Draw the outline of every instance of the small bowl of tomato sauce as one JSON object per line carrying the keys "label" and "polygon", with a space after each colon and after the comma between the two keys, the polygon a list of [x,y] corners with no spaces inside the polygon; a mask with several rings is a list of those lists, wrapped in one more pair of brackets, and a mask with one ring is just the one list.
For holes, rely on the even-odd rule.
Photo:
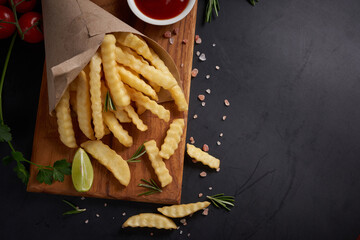
{"label": "small bowl of tomato sauce", "polygon": [[196,0],[127,0],[129,6],[133,13],[139,18],[145,22],[155,25],[169,25],[179,21],[185,17],[191,10],[195,4]]}

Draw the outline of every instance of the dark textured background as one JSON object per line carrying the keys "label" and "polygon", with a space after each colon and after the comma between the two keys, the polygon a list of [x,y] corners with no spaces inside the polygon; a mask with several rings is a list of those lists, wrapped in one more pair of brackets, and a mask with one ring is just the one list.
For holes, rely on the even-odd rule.
{"label": "dark textured background", "polygon": [[[197,146],[207,143],[210,147],[210,153],[222,159],[220,173],[209,171],[207,178],[200,178],[199,173],[207,168],[185,159],[182,203],[198,201],[198,193],[213,194],[222,192],[236,196],[236,206],[229,212],[210,207],[209,215],[205,217],[198,213],[187,219],[188,225],[174,231],[165,231],[142,229],[121,229],[121,225],[128,216],[142,212],[155,212],[158,205],[94,199],[28,193],[9,167],[0,166],[0,239],[50,238],[55,239],[149,239],[152,231],[155,239],[188,239],[187,234],[191,234],[190,239],[340,239],[355,240],[360,233],[360,177],[358,173],[360,168],[360,40],[359,21],[360,0],[336,0],[278,0],[270,1],[260,0],[256,7],[252,7],[246,0],[220,0],[221,7],[220,16],[209,24],[202,24],[205,0],[200,0],[197,29],[203,43],[195,46],[195,51],[206,53],[207,61],[201,63],[195,56],[193,65],[199,69],[199,75],[192,80],[187,138],[194,136]],[[29,45],[18,39],[11,60],[4,88],[3,101],[5,121],[12,129],[15,147],[30,159],[44,56],[43,44]],[[63,198],[88,209],[84,214],[65,217],[60,214],[69,209],[62,201]],[[9,40],[0,40],[1,64],[4,59]],[[206,106],[202,107],[196,95],[206,94]],[[0,144],[1,157],[9,153],[8,145]],[[226,97],[231,102],[230,107],[225,107],[223,101]],[[204,93],[207,88],[211,89],[211,95]],[[221,120],[222,115],[227,115],[226,121]],[[207,73],[211,75],[210,79],[204,78]],[[199,115],[198,119],[191,118],[195,114]],[[218,137],[220,132],[224,133],[223,138]],[[216,146],[218,139],[223,144]],[[214,69],[217,64],[221,70]]]}

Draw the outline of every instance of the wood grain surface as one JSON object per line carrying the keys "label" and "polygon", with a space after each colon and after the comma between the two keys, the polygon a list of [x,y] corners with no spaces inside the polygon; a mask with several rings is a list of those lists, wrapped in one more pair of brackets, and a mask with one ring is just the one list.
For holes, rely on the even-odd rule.
{"label": "wood grain surface", "polygon": [[[185,124],[184,134],[178,148],[173,156],[165,163],[173,178],[173,182],[164,188],[162,193],[148,196],[137,196],[145,190],[138,186],[141,178],[148,179],[152,178],[158,182],[147,156],[143,155],[141,163],[129,163],[131,174],[130,184],[125,188],[117,181],[109,171],[94,159],[92,161],[94,172],[94,181],[91,190],[85,193],[79,193],[73,188],[71,177],[66,175],[64,183],[55,182],[51,185],[41,184],[36,180],[37,169],[32,165],[30,169],[30,179],[26,190],[32,192],[42,192],[55,194],[116,199],[167,204],[173,204],[180,203],[181,195],[186,132],[187,124]],[[174,60],[180,72],[181,84],[187,100],[189,99],[196,17],[197,3],[188,16],[179,22],[168,26],[156,26],[145,23],[137,18],[130,10],[125,0],[92,0],[97,4],[120,19],[156,41],[167,50]],[[38,164],[51,165],[57,160],[64,159],[71,161],[75,153],[76,149],[67,148],[59,139],[57,128],[56,118],[49,115],[48,110],[48,100],[45,71],[44,71],[41,89],[33,144],[32,161]],[[128,149],[124,147],[111,135],[105,136],[102,141],[118,152],[124,159],[128,159],[144,141],[155,139],[159,148],[162,144],[171,121],[176,118],[184,118],[187,123],[188,112],[179,112],[173,102],[162,103],[164,107],[171,111],[171,120],[167,123],[147,111],[140,117],[149,128],[146,132],[141,132],[132,124],[124,124],[124,127],[134,139],[134,145]],[[180,31],[174,38],[174,44],[170,44],[168,40],[162,37],[165,31],[171,31],[177,27]],[[78,144],[87,140],[79,129],[75,119],[73,121]],[[182,44],[182,39],[188,39],[188,44]]]}

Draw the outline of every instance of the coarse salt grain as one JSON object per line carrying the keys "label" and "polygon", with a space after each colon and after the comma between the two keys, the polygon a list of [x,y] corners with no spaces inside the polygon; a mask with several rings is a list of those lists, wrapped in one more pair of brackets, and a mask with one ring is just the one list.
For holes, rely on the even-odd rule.
{"label": "coarse salt grain", "polygon": [[211,90],[210,89],[206,89],[206,93],[210,94],[211,92]]}
{"label": "coarse salt grain", "polygon": [[200,199],[203,195],[203,193],[199,193],[198,196]]}
{"label": "coarse salt grain", "polygon": [[199,37],[199,35],[195,35],[195,42]]}
{"label": "coarse salt grain", "polygon": [[182,42],[182,44],[187,44],[188,40],[187,39],[183,39]]}
{"label": "coarse salt grain", "polygon": [[152,232],[151,231],[150,236],[153,236],[155,234]]}
{"label": "coarse salt grain", "polygon": [[218,146],[222,144],[221,143],[220,141],[217,141],[217,144]]}
{"label": "coarse salt grain", "polygon": [[222,118],[223,121],[225,121],[227,117],[227,116],[224,115]]}
{"label": "coarse salt grain", "polygon": [[188,233],[187,236],[190,237],[190,233]]}
{"label": "coarse salt grain", "polygon": [[183,232],[181,229],[179,233],[182,234]]}
{"label": "coarse salt grain", "polygon": [[166,31],[163,35],[164,38],[171,38],[172,35],[170,31]]}
{"label": "coarse salt grain", "polygon": [[122,215],[125,216],[126,214],[126,212],[123,212]]}
{"label": "coarse salt grain", "polygon": [[228,100],[226,99],[225,98],[224,103],[226,106],[230,106],[230,104]]}
{"label": "coarse salt grain", "polygon": [[197,163],[197,160],[193,159],[192,160],[193,163]]}
{"label": "coarse salt grain", "polygon": [[85,197],[81,197],[81,200],[85,200]]}
{"label": "coarse salt grain", "polygon": [[204,144],[202,148],[204,150],[202,151],[208,152],[209,150],[209,146],[206,144]]}
{"label": "coarse salt grain", "polygon": [[205,95],[200,94],[199,96],[198,94],[198,99],[201,101],[205,100]]}
{"label": "coarse salt grain", "polygon": [[211,45],[214,47],[217,45],[214,43]]}
{"label": "coarse salt grain", "polygon": [[206,104],[207,103],[203,102],[200,104],[204,107]]}
{"label": "coarse salt grain", "polygon": [[86,225],[89,221],[87,218],[85,221],[85,223]]}
{"label": "coarse salt grain", "polygon": [[107,207],[107,203],[104,203],[104,207]]}
{"label": "coarse salt grain", "polygon": [[194,114],[193,118],[196,119],[198,118],[198,115],[196,114]]}
{"label": "coarse salt grain", "polygon": [[96,217],[100,217],[100,215],[98,214],[96,214]]}
{"label": "coarse salt grain", "polygon": [[211,190],[214,188],[210,187],[207,189]]}
{"label": "coarse salt grain", "polygon": [[194,144],[195,142],[194,138],[192,137],[189,138],[191,144]]}
{"label": "coarse salt grain", "polygon": [[216,172],[219,172],[220,170],[220,168],[218,168],[217,167]]}
{"label": "coarse salt grain", "polygon": [[200,54],[200,51],[197,51],[196,54],[198,56],[200,56],[201,52]]}
{"label": "coarse salt grain", "polygon": [[209,212],[208,208],[205,208],[202,213],[202,215],[203,215],[207,216],[208,214],[208,210]]}
{"label": "coarse salt grain", "polygon": [[199,72],[197,68],[194,68],[191,73],[192,78],[193,77],[196,77],[198,75],[198,71]]}
{"label": "coarse salt grain", "polygon": [[223,137],[223,133],[220,133],[219,136],[222,137]]}
{"label": "coarse salt grain", "polygon": [[202,177],[206,177],[207,175],[208,174],[204,171],[200,173],[201,178]]}
{"label": "coarse salt grain", "polygon": [[174,43],[174,38],[172,37],[170,38],[169,39],[169,43],[172,44]]}
{"label": "coarse salt grain", "polygon": [[180,220],[180,224],[181,223],[184,225],[188,224],[187,223],[185,218],[184,218]]}
{"label": "coarse salt grain", "polygon": [[199,57],[199,60],[202,61],[206,61],[206,56],[203,52]]}
{"label": "coarse salt grain", "polygon": [[184,66],[184,64],[182,62],[180,66],[182,69]]}
{"label": "coarse salt grain", "polygon": [[209,79],[210,77],[210,75],[206,75],[206,77],[204,78]]}
{"label": "coarse salt grain", "polygon": [[179,32],[179,28],[174,28],[172,33],[175,35],[177,35]]}
{"label": "coarse salt grain", "polygon": [[219,66],[215,66],[216,70],[219,70],[221,68]]}
{"label": "coarse salt grain", "polygon": [[201,44],[202,43],[202,39],[199,37],[196,41],[195,40],[196,44]]}

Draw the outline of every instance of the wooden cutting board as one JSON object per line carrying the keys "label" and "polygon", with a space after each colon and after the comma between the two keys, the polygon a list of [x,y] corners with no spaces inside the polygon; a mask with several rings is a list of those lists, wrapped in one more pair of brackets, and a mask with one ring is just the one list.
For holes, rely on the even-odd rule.
{"label": "wooden cutting board", "polygon": [[[181,194],[186,133],[187,124],[185,124],[184,134],[178,148],[175,153],[170,159],[165,161],[170,173],[173,178],[173,182],[164,188],[162,193],[145,196],[137,196],[146,189],[137,186],[142,178],[147,179],[152,178],[158,182],[146,153],[140,163],[129,163],[131,174],[130,184],[125,188],[117,181],[109,171],[94,159],[92,161],[94,172],[94,180],[92,188],[87,193],[79,193],[73,188],[71,177],[66,175],[64,183],[55,182],[51,185],[41,184],[36,180],[37,169],[32,165],[30,169],[30,179],[26,190],[32,192],[42,192],[55,194],[115,199],[166,204],[180,204]],[[156,41],[166,49],[173,58],[180,72],[181,82],[187,101],[189,98],[195,30],[197,3],[187,17],[180,22],[167,26],[155,26],[147,24],[137,18],[130,10],[125,0],[92,0],[97,4],[120,19]],[[68,148],[59,140],[56,119],[48,114],[48,100],[46,74],[44,70],[41,88],[33,143],[32,160],[36,164],[51,165],[56,161],[62,159],[72,160],[76,150]],[[121,155],[124,159],[128,159],[143,142],[153,139],[157,142],[158,148],[162,144],[171,121],[176,118],[184,118],[187,123],[188,112],[178,112],[173,101],[162,104],[171,112],[171,120],[167,123],[159,119],[147,111],[140,117],[149,128],[146,132],[141,132],[132,124],[123,124],[124,127],[134,139],[134,145],[128,149],[124,147],[111,135],[106,136],[101,140]],[[163,32],[170,31],[176,28],[180,31],[174,38],[174,43],[170,44],[168,39],[163,38]],[[78,144],[87,140],[79,129],[75,119],[73,119],[76,137]],[[187,44],[182,44],[182,39],[188,39]]]}

